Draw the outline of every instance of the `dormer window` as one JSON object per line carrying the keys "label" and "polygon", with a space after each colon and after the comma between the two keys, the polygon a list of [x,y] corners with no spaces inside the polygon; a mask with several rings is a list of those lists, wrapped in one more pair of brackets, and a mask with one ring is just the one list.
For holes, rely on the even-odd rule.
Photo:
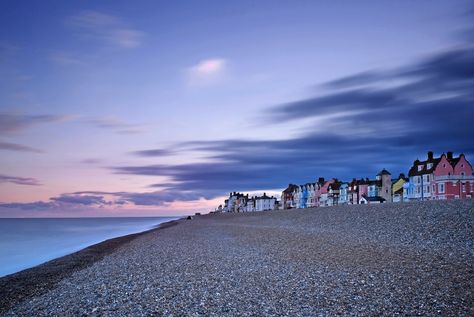
{"label": "dormer window", "polygon": [[427,166],[428,169],[431,169],[433,165],[432,163],[428,163]]}
{"label": "dormer window", "polygon": [[423,165],[418,165],[418,171],[421,171],[423,167]]}

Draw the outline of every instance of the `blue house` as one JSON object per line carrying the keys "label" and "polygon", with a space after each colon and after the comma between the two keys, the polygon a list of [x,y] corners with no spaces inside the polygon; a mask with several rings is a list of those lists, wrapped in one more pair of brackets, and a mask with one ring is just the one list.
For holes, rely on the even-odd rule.
{"label": "blue house", "polygon": [[379,181],[370,181],[368,187],[368,191],[367,196],[370,197],[377,197],[378,195],[378,189]]}
{"label": "blue house", "polygon": [[308,186],[304,185],[301,185],[301,195],[300,204],[299,208],[306,208],[306,204],[308,199]]}
{"label": "blue house", "polygon": [[348,190],[349,184],[347,183],[342,183],[340,187],[339,200],[338,204],[343,205],[343,204],[347,204],[349,200],[348,194]]}

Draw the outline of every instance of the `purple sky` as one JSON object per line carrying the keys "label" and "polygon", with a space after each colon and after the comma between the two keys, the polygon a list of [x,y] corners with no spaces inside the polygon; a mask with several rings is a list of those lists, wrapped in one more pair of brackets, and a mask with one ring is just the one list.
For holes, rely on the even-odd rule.
{"label": "purple sky", "polygon": [[354,177],[371,177],[382,168],[388,168],[394,176],[407,171],[414,159],[423,157],[427,151],[465,153],[470,161],[474,155],[474,106],[474,57],[471,1],[242,1],[226,3],[221,1],[93,1],[70,2],[54,1],[3,1],[0,5],[0,217],[173,215],[212,210],[229,191],[278,193],[289,183],[307,183],[323,176],[348,180]]}

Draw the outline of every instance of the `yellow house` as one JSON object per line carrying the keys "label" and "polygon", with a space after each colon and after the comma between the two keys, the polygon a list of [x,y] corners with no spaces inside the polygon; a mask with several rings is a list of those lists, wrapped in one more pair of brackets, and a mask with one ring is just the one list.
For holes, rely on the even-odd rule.
{"label": "yellow house", "polygon": [[403,200],[403,186],[408,180],[402,172],[398,177],[399,178],[392,182],[392,201],[395,202],[402,202]]}

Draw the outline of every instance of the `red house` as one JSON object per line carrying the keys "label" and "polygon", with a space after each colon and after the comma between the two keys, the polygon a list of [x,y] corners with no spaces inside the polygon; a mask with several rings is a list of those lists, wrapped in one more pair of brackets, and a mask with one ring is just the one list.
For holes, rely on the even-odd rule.
{"label": "red house", "polygon": [[452,152],[448,152],[445,156],[444,152],[439,159],[434,169],[431,184],[433,196],[434,199],[447,199],[468,198],[472,198],[474,194],[474,178],[472,166],[466,159],[464,154],[460,154],[458,158],[454,158]]}

